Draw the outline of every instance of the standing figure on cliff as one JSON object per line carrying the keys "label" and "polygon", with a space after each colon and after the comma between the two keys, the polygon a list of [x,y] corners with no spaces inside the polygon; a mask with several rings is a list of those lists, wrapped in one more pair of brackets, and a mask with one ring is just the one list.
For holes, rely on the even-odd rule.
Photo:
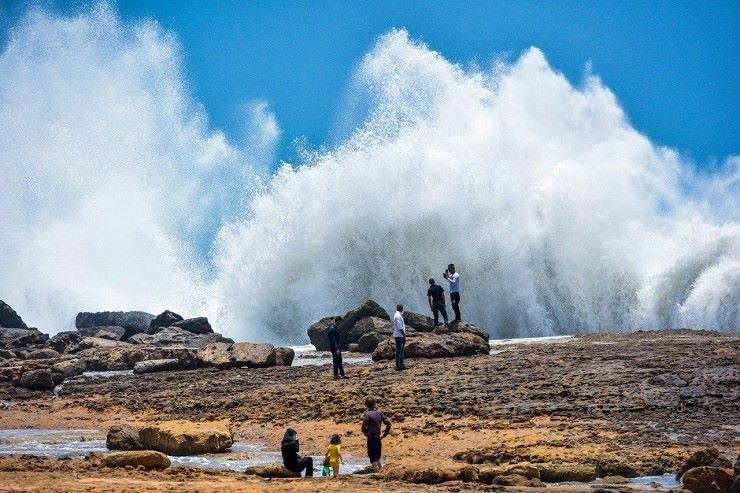
{"label": "standing figure on cliff", "polygon": [[344,371],[341,350],[341,346],[340,335],[337,328],[342,320],[342,316],[336,316],[333,323],[330,326],[327,333],[330,343],[330,350],[332,354],[333,372],[335,379],[342,378],[347,378]]}
{"label": "standing figure on cliff", "polygon": [[393,335],[395,342],[395,369],[398,371],[408,369],[405,365],[405,351],[406,333],[405,322],[403,318],[403,305],[399,304],[393,318]]}
{"label": "standing figure on cliff", "polygon": [[[382,452],[382,439],[386,437],[391,431],[391,422],[380,410],[376,409],[376,403],[374,398],[369,397],[364,401],[367,409],[363,416],[361,429],[363,433],[367,438],[367,453],[372,466],[375,472],[381,472],[382,468],[381,458]],[[381,423],[386,426],[381,436]]]}
{"label": "standing figure on cliff", "polygon": [[455,314],[455,319],[452,321],[461,321],[461,316],[459,306],[460,299],[459,282],[459,274],[456,272],[454,264],[449,264],[443,275],[445,279],[447,279],[449,283],[450,295],[452,307]]}
{"label": "standing figure on cliff", "polygon": [[300,474],[305,468],[305,477],[313,477],[313,458],[310,456],[299,456],[299,442],[297,438],[297,433],[293,428],[288,428],[284,435],[281,446],[281,451],[283,459],[283,464],[289,471]]}
{"label": "standing figure on cliff", "polygon": [[430,286],[427,293],[429,305],[434,317],[434,326],[439,325],[438,320],[439,313],[443,315],[444,324],[448,324],[448,316],[447,314],[444,296],[444,289],[440,286],[436,284],[434,279],[430,277],[429,282]]}

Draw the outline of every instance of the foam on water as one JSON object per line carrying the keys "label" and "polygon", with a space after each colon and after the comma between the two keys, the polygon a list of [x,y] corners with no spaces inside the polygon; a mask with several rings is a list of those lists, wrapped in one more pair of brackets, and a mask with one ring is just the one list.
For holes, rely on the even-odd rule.
{"label": "foam on water", "polygon": [[234,143],[208,124],[207,113],[189,93],[177,40],[153,21],[123,23],[110,5],[102,4],[71,18],[34,9],[17,27],[0,55],[0,169],[6,185],[0,195],[0,295],[30,323],[52,333],[69,326],[79,310],[142,309],[157,313],[167,307],[188,316],[208,315],[218,330],[235,339],[303,343],[307,326],[322,316],[343,312],[370,297],[389,309],[402,301],[409,310],[426,311],[425,282],[453,261],[461,274],[463,318],[479,323],[496,338],[531,337],[590,331],[691,326],[740,330],[740,156],[730,156],[712,174],[700,174],[692,162],[635,130],[610,90],[593,74],[574,85],[549,65],[543,52],[533,47],[515,59],[473,69],[456,65],[399,29],[385,34],[361,61],[349,89],[355,105],[347,108],[346,137],[333,147],[304,151],[302,161],[281,167],[261,189],[280,130],[265,101],[249,104],[247,140]]}

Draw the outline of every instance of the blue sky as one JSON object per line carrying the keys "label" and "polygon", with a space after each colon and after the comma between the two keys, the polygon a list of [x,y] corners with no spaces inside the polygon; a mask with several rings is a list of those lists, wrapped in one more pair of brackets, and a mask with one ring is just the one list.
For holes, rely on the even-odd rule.
{"label": "blue sky", "polygon": [[[312,146],[332,142],[344,91],[356,63],[371,47],[377,37],[395,27],[405,27],[413,38],[420,39],[452,61],[485,65],[501,54],[514,58],[529,46],[541,47],[553,67],[577,84],[582,79],[587,62],[616,95],[635,126],[655,142],[673,147],[695,160],[700,167],[713,167],[713,162],[740,151],[740,106],[739,75],[740,1],[688,2],[684,1],[512,2],[375,1],[371,2],[323,0],[310,2],[221,0],[205,2],[120,0],[116,5],[124,19],[152,18],[177,35],[184,50],[186,75],[194,96],[207,108],[212,124],[236,138],[242,127],[241,105],[256,98],[268,101],[284,132],[278,158],[294,161],[293,140],[304,136]],[[89,6],[90,2],[48,0],[33,2],[0,2],[0,27],[4,40],[9,29],[30,5],[40,5],[57,11],[74,13]]]}

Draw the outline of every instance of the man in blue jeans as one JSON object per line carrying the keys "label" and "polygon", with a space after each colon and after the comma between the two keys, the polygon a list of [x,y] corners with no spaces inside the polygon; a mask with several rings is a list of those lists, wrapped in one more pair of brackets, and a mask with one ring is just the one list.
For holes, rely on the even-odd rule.
{"label": "man in blue jeans", "polygon": [[403,305],[399,304],[393,318],[393,336],[395,340],[395,369],[398,371],[407,369],[405,365],[405,345],[406,335],[405,322],[403,318]]}

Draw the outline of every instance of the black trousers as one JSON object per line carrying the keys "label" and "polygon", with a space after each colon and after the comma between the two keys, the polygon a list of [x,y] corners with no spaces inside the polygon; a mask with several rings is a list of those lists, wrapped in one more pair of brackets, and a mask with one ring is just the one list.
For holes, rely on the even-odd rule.
{"label": "black trousers", "polygon": [[453,310],[455,314],[455,320],[460,322],[461,318],[460,310],[459,308],[460,296],[459,292],[453,292],[455,293],[450,293],[450,296]]}
{"label": "black trousers", "polygon": [[332,350],[332,354],[333,372],[335,377],[340,376],[345,376],[343,365],[341,350],[337,348]]}
{"label": "black trousers", "polygon": [[448,317],[445,304],[438,302],[434,302],[432,308],[434,319],[434,325],[437,326],[438,324],[438,316],[441,312],[445,325],[448,321]]}
{"label": "black trousers", "polygon": [[404,337],[395,337],[395,360],[396,370],[401,369],[405,367],[405,341],[406,341]]}
{"label": "black trousers", "polygon": [[288,469],[295,473],[299,474],[305,470],[305,477],[313,477],[313,457],[309,456],[303,456],[298,459],[295,467]]}

